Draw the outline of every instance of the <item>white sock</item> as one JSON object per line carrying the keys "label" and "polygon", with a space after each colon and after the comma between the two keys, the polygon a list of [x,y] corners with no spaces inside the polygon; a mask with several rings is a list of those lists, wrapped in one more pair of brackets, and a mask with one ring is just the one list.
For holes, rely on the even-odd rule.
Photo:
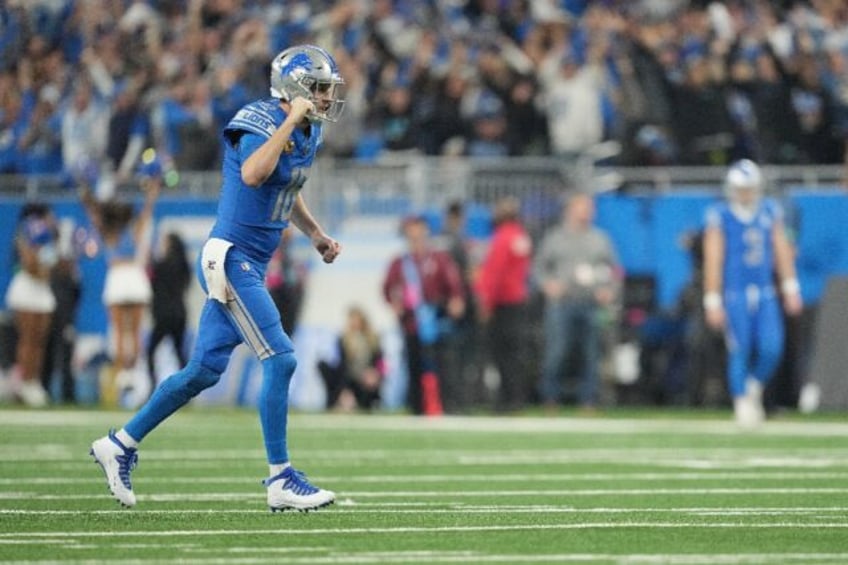
{"label": "white sock", "polygon": [[753,377],[748,377],[746,380],[746,394],[756,402],[761,402],[763,393],[763,385],[760,381]]}
{"label": "white sock", "polygon": [[130,448],[137,448],[139,442],[133,438],[122,428],[116,432],[115,436],[125,447]]}
{"label": "white sock", "polygon": [[289,462],[281,464],[269,464],[269,469],[270,477],[275,477],[281,473],[287,468],[291,466]]}

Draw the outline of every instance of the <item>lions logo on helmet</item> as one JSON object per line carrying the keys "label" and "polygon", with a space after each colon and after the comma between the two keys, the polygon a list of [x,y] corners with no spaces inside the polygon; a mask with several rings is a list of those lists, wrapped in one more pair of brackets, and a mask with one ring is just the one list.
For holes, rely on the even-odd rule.
{"label": "lions logo on helmet", "polygon": [[315,105],[315,111],[309,113],[308,118],[333,122],[337,121],[342,112],[344,104],[344,81],[340,75],[335,61],[326,50],[312,45],[304,45],[289,48],[278,54],[272,61],[270,79],[271,86],[270,91],[272,96],[288,102],[299,96],[308,100]]}

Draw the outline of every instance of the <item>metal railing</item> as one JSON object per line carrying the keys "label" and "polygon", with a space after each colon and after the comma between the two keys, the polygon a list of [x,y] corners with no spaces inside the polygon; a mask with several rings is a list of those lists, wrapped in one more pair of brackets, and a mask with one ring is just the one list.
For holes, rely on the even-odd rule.
{"label": "metal railing", "polygon": [[[525,195],[529,192],[562,193],[575,189],[602,192],[615,191],[661,193],[690,188],[716,189],[720,188],[726,167],[620,167],[604,165],[605,160],[615,155],[617,148],[614,144],[602,144],[576,159],[548,158],[515,158],[481,159],[418,157],[388,157],[372,162],[331,159],[319,159],[310,174],[311,180],[308,184],[311,202],[332,203],[339,199],[349,204],[364,197],[404,198],[415,208],[440,206],[452,199],[488,203],[503,195]],[[848,179],[848,167],[839,165],[806,165],[802,166],[764,166],[764,173],[771,189],[777,191],[799,186],[814,188],[844,188]],[[39,199],[75,197],[75,187],[62,175],[25,176],[21,175],[0,175],[0,196]],[[215,197],[220,189],[220,173],[216,171],[181,171],[178,185],[164,193],[203,197]],[[118,193],[131,193],[138,188],[133,183],[117,186]]]}

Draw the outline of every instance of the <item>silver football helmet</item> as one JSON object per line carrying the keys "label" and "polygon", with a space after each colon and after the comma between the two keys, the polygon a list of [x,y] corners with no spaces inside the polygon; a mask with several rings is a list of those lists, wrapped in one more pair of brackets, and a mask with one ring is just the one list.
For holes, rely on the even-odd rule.
{"label": "silver football helmet", "polygon": [[725,195],[732,203],[747,208],[755,208],[762,196],[764,185],[763,175],[759,166],[749,159],[743,159],[732,164],[728,170],[725,180],[724,187]]}
{"label": "silver football helmet", "polygon": [[270,78],[270,91],[272,96],[288,102],[299,96],[307,99],[315,105],[315,111],[308,114],[308,118],[334,122],[340,117],[344,106],[344,81],[340,75],[335,61],[327,51],[319,47],[311,45],[302,45],[285,49],[272,60]]}

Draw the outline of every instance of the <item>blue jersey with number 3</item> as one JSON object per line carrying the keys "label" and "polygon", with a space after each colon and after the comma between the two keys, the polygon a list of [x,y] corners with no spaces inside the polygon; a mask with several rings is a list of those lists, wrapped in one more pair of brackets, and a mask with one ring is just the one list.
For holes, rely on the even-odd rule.
{"label": "blue jersey with number 3", "polygon": [[295,128],[275,170],[261,186],[253,187],[244,184],[241,175],[241,167],[250,155],[266,142],[287,117],[277,99],[266,99],[251,103],[241,109],[224,129],[225,147],[222,172],[223,182],[215,224],[209,236],[229,240],[251,258],[263,264],[267,263],[278,245],[282,229],[286,228],[292,207],[307,178],[306,173],[313,161],[322,138],[321,124],[312,123],[307,131]]}
{"label": "blue jersey with number 3", "polygon": [[707,213],[707,226],[720,228],[724,236],[725,245],[723,279],[725,293],[742,293],[752,286],[762,289],[769,289],[773,287],[774,259],[772,236],[774,226],[783,221],[782,209],[778,203],[770,199],[763,199],[757,209],[751,216],[746,218],[736,214],[727,202],[714,205]]}

